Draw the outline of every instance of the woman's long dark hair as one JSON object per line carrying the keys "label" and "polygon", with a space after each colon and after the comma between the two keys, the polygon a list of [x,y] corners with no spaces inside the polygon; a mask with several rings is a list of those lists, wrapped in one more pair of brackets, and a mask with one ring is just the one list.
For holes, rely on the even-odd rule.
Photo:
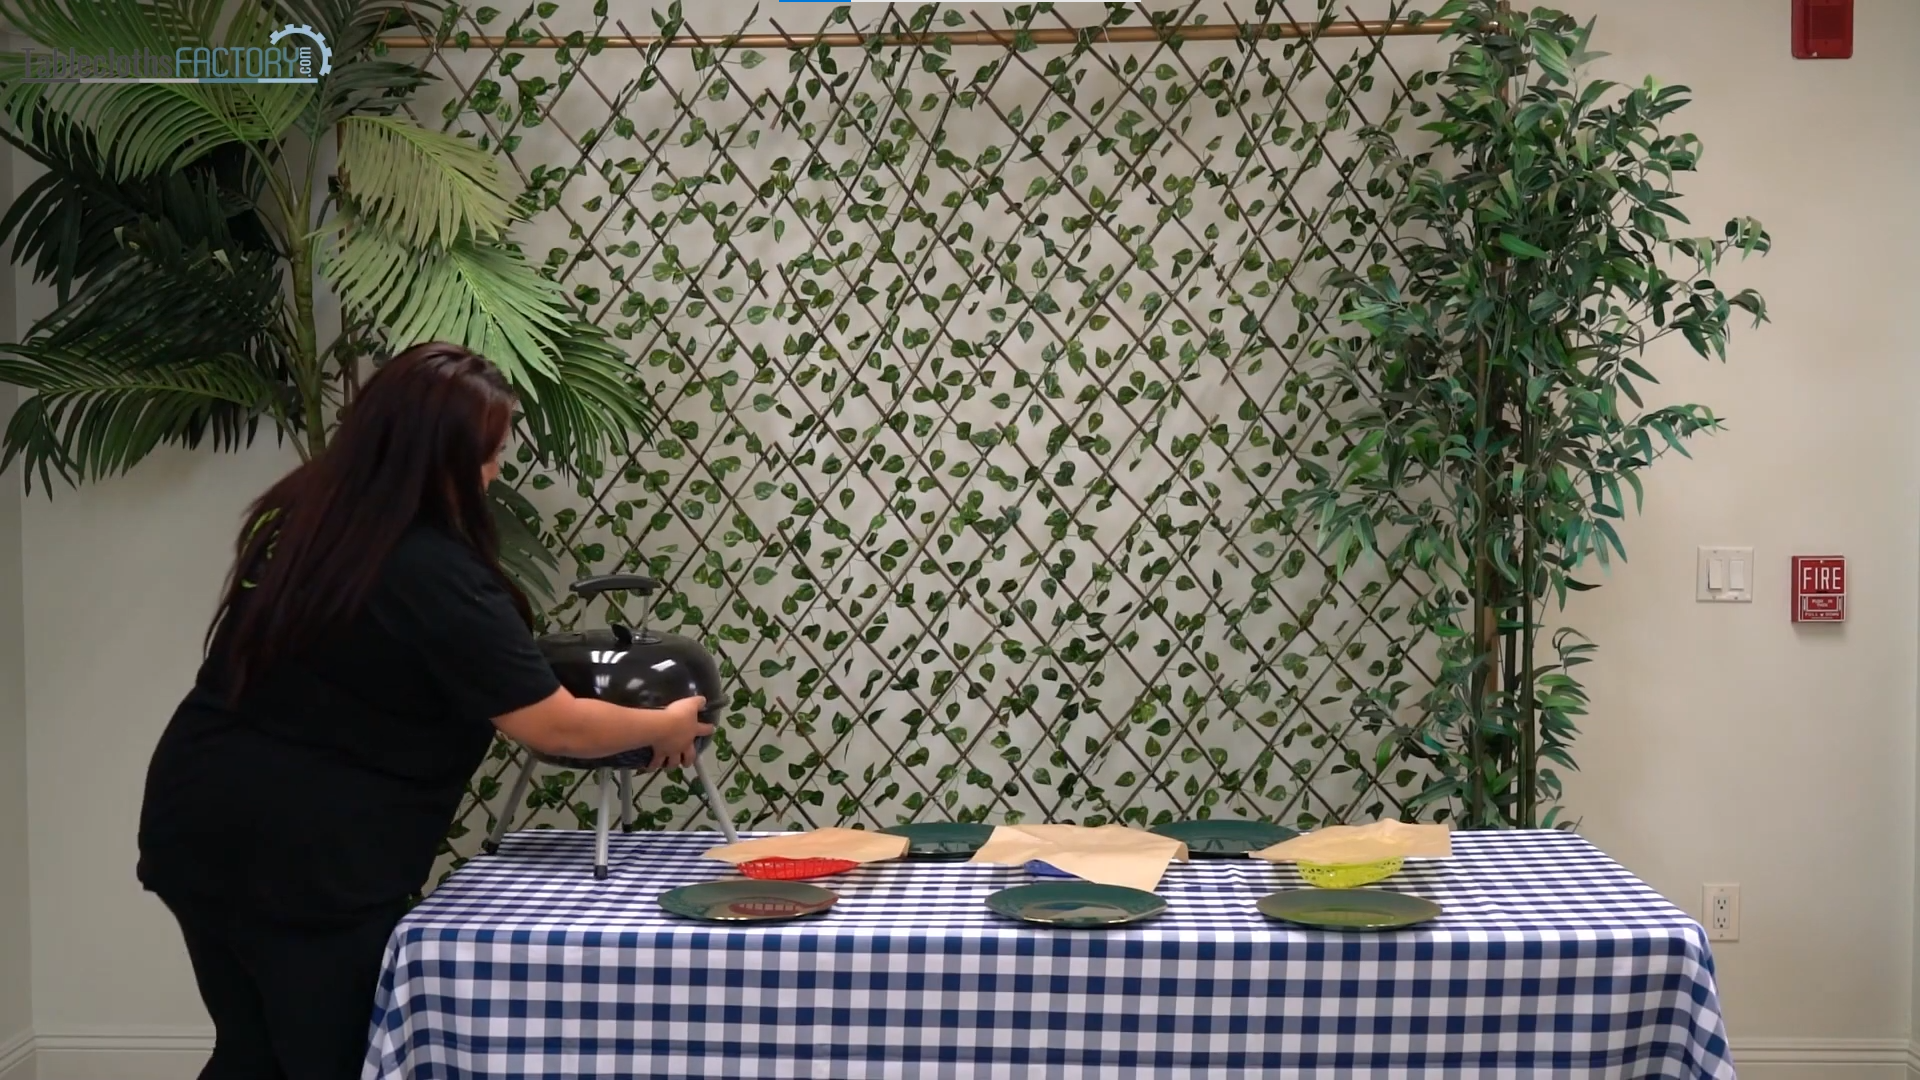
{"label": "woman's long dark hair", "polygon": [[256,673],[347,623],[359,612],[401,536],[417,522],[442,527],[466,539],[484,558],[532,625],[527,600],[498,570],[498,539],[481,481],[483,468],[508,435],[516,397],[502,375],[485,359],[455,344],[420,344],[392,358],[371,377],[345,411],[326,449],[279,481],[251,506],[236,546],[236,558],[207,638],[210,649],[223,620],[234,620],[223,640],[229,695],[237,700],[250,673]]}

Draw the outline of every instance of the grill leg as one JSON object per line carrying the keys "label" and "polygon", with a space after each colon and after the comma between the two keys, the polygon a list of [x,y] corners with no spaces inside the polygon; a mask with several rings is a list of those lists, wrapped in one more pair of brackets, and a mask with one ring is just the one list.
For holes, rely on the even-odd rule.
{"label": "grill leg", "polygon": [[531,752],[523,749],[526,759],[514,783],[507,801],[496,818],[492,830],[482,846],[484,852],[491,855],[498,852],[500,843],[510,826],[513,817],[525,796],[537,764]]}
{"label": "grill leg", "polygon": [[731,814],[718,785],[711,779],[703,755],[696,754],[694,763],[696,772],[706,796],[710,813],[723,836],[728,843],[737,843],[737,837]]}
{"label": "grill leg", "polygon": [[600,768],[595,770],[598,788],[599,805],[595,823],[595,856],[594,877],[598,880],[606,880],[609,875],[608,858],[612,787],[608,782],[607,769]]}
{"label": "grill leg", "polygon": [[619,781],[619,796],[620,800],[619,825],[623,832],[628,831],[632,823],[634,814],[632,787],[632,770],[628,768],[621,768],[618,775]]}

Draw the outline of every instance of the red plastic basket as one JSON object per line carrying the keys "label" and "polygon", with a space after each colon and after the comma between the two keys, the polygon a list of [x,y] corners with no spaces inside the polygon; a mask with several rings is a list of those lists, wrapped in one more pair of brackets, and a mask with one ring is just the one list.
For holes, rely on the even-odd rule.
{"label": "red plastic basket", "polygon": [[737,868],[746,877],[764,880],[799,880],[831,876],[855,869],[859,864],[850,860],[826,858],[812,858],[798,859],[782,857],[771,857],[740,863]]}

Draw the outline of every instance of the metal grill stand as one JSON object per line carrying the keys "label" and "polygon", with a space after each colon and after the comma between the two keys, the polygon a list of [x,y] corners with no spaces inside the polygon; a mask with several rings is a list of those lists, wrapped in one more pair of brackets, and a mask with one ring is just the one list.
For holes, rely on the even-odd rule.
{"label": "metal grill stand", "polygon": [[[635,766],[651,756],[649,750],[641,750],[599,759],[583,760],[544,755],[523,747],[525,762],[515,782],[505,805],[482,846],[487,855],[496,854],[517,809],[521,806],[535,770],[542,765],[594,771],[599,803],[595,814],[594,877],[603,881],[609,877],[609,838],[613,812],[611,801],[614,786],[609,783],[609,772],[617,776],[620,830],[625,831],[631,826],[633,812],[632,777]],[[738,841],[731,813],[718,786],[710,778],[703,754],[695,754],[694,767],[711,815],[719,831],[729,844]]]}

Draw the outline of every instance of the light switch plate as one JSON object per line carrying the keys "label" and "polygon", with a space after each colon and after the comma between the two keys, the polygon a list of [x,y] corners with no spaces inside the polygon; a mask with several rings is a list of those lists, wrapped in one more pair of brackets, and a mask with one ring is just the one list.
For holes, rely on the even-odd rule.
{"label": "light switch plate", "polygon": [[1748,547],[1701,546],[1698,551],[1696,599],[1701,602],[1724,603],[1751,603],[1753,583],[1756,577],[1754,562],[1754,548]]}

